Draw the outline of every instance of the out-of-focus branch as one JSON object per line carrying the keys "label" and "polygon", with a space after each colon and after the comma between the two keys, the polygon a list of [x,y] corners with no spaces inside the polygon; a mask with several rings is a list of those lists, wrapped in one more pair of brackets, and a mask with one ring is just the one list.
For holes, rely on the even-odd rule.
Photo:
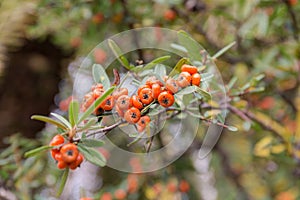
{"label": "out-of-focus branch", "polygon": [[217,152],[221,159],[224,173],[234,184],[238,190],[239,192],[239,197],[238,195],[237,199],[249,200],[251,199],[250,197],[243,186],[240,182],[240,175],[242,174],[237,172],[231,167],[230,162],[228,156],[224,150],[223,150],[219,144],[217,144],[215,148],[216,152]]}
{"label": "out-of-focus branch", "polygon": [[297,20],[296,15],[293,9],[291,4],[290,4],[288,0],[281,0],[286,6],[291,19],[292,24],[293,28],[293,33],[294,39],[298,41],[299,39],[298,32],[299,34],[299,29]]}

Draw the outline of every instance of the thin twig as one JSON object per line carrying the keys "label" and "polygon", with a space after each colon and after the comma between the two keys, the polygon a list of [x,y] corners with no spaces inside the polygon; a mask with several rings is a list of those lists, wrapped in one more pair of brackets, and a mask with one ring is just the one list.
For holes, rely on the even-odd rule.
{"label": "thin twig", "polygon": [[291,4],[290,4],[288,0],[281,0],[286,6],[292,22],[293,30],[293,35],[294,39],[298,41],[299,39],[298,32],[299,34],[299,29],[297,20],[296,15],[293,9]]}

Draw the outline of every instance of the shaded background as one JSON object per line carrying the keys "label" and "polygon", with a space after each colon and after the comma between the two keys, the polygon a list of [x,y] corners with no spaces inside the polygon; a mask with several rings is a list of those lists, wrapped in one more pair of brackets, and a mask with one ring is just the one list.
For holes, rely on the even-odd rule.
{"label": "shaded background", "polygon": [[[198,162],[192,157],[201,143],[201,132],[196,142],[183,157],[166,169],[138,177],[139,181],[138,187],[128,199],[264,199],[291,200],[300,198],[299,184],[300,170],[299,166],[300,150],[300,109],[299,89],[300,51],[299,36],[300,4],[295,0],[259,0],[255,1],[231,0],[172,0],[141,1],[112,0],[108,1],[94,0],[57,1],[43,0],[28,1],[0,0],[0,107],[1,153],[0,188],[6,191],[6,199],[10,194],[22,199],[36,199],[53,195],[47,188],[55,188],[55,181],[58,173],[54,166],[47,168],[50,162],[45,155],[37,158],[30,164],[22,159],[22,153],[26,150],[49,141],[51,129],[44,129],[44,124],[29,119],[32,114],[47,114],[56,109],[64,110],[64,100],[72,94],[72,80],[69,75],[74,66],[79,66],[81,58],[91,51],[96,44],[108,37],[125,30],[141,27],[154,26],[187,31],[212,55],[220,49],[233,41],[238,42],[235,46],[219,58],[216,62],[225,83],[229,83],[236,76],[237,82],[233,89],[241,87],[257,74],[264,73],[264,92],[239,96],[233,106],[250,114],[246,117],[232,109],[227,121],[239,128],[239,132],[224,131],[220,140],[213,152],[207,159]],[[124,189],[124,182],[129,175],[104,168],[110,176],[106,177],[105,173],[98,175],[103,178],[104,185],[93,192],[98,199],[106,191],[113,193],[119,189]],[[132,62],[137,58],[147,62],[154,57],[144,52],[139,52],[131,58]],[[172,184],[180,186],[181,180],[188,180],[189,190],[185,192],[178,187],[172,188]],[[94,60],[99,63],[106,59],[103,52],[95,51]],[[49,176],[40,177],[41,172],[46,169]],[[156,184],[160,184],[162,192],[157,193]],[[80,196],[86,196],[83,191]]]}

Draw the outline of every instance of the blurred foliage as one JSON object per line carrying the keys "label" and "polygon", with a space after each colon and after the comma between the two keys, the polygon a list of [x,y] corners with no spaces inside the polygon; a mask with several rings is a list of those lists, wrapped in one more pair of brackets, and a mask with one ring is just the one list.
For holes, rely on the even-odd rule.
{"label": "blurred foliage", "polygon": [[[257,0],[253,1],[235,0],[178,0],[174,1],[166,0],[145,1],[131,0],[112,0],[108,1],[96,0],[60,0],[56,1],[48,0],[30,1],[34,12],[35,24],[28,27],[19,13],[26,13],[28,1],[4,0],[0,5],[0,49],[2,58],[5,54],[6,46],[21,45],[17,38],[21,36],[28,38],[41,38],[51,35],[55,43],[67,49],[74,49],[78,57],[84,56],[100,41],[121,31],[146,26],[158,26],[178,30],[182,29],[188,32],[212,54],[231,42],[236,41],[237,45],[215,61],[227,85],[229,98],[232,100],[228,109],[231,113],[226,120],[240,128],[237,133],[224,131],[220,140],[212,154],[211,167],[214,178],[210,185],[216,187],[219,199],[261,199],[292,200],[300,198],[299,182],[300,172],[300,99],[299,93],[300,47],[299,38],[300,4],[295,0]],[[22,160],[22,153],[30,147],[48,142],[42,141],[30,141],[12,136],[9,140],[10,146],[1,152],[1,183],[22,199],[28,199],[36,193],[36,188],[54,187],[46,182],[39,174],[48,162],[45,157],[37,157],[32,160]],[[186,166],[186,162],[179,162],[184,159],[192,161],[191,154],[200,146],[196,144],[177,162],[163,170],[148,175],[138,175],[138,187],[131,199],[153,199],[153,185],[160,183],[164,189],[170,180],[178,183],[182,178],[194,183],[199,172]],[[105,192],[113,193],[118,189],[126,188],[127,175],[109,171],[111,170],[103,167],[104,187],[95,196],[99,197]],[[248,85],[255,76],[262,73],[266,74],[263,79],[265,90],[258,94],[251,94],[252,85]],[[197,184],[193,184],[189,192],[182,195],[182,199],[205,199]],[[101,53],[93,55],[101,60],[103,56]],[[105,177],[106,172],[115,174],[110,177]],[[199,129],[199,139],[202,135],[203,130]],[[11,14],[11,18],[3,17]],[[172,195],[179,195],[174,191]],[[164,199],[173,199],[168,196]],[[145,55],[144,60],[149,61]],[[21,171],[27,167],[27,171]]]}

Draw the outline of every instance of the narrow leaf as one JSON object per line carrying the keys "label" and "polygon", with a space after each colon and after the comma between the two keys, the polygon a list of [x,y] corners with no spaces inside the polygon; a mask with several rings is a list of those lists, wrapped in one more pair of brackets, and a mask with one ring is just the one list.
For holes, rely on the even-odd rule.
{"label": "narrow leaf", "polygon": [[147,64],[143,67],[136,67],[132,69],[132,71],[137,72],[144,70],[146,70],[150,69],[154,67],[158,64],[163,62],[169,59],[170,59],[171,56],[161,56],[163,57],[159,57],[153,60]]}
{"label": "narrow leaf", "polygon": [[53,146],[45,145],[47,146],[42,146],[31,150],[26,152],[25,151],[24,157],[27,158],[32,157],[43,151],[48,150],[53,148]]}
{"label": "narrow leaf", "polygon": [[220,50],[213,56],[212,55],[212,59],[216,59],[227,51],[237,43],[235,41],[231,43],[226,46]]}
{"label": "narrow leaf", "polygon": [[37,120],[52,124],[64,130],[66,130],[69,128],[66,125],[60,122],[48,117],[39,115],[35,115],[31,116],[31,119]]}
{"label": "narrow leaf", "polygon": [[182,65],[187,64],[189,64],[190,63],[188,59],[189,58],[181,58],[177,63],[173,69],[170,73],[169,76],[172,77],[177,74],[180,73]]}
{"label": "narrow leaf", "polygon": [[76,125],[78,120],[79,110],[79,102],[77,100],[73,100],[69,105],[69,120],[71,124],[72,127]]}
{"label": "narrow leaf", "polygon": [[58,114],[54,113],[50,113],[51,115],[55,117],[68,127],[68,129],[70,129],[71,131],[72,127],[69,121],[67,120],[62,116]]}
{"label": "narrow leaf", "polygon": [[82,131],[87,129],[96,124],[98,120],[99,119],[95,117],[90,119],[89,119],[87,123],[82,127],[81,126],[80,130],[77,131]]}
{"label": "narrow leaf", "polygon": [[96,99],[93,103],[83,114],[80,118],[78,122],[78,124],[80,123],[92,114],[95,109],[96,108],[113,92],[115,88],[115,86],[110,87],[107,91],[106,89],[105,93],[102,96]]}
{"label": "narrow leaf", "polygon": [[166,74],[166,67],[162,64],[158,64],[155,66],[154,73],[156,74],[163,79],[163,78]]}
{"label": "narrow leaf", "polygon": [[103,65],[98,64],[94,64],[92,68],[92,72],[94,81],[97,83],[102,83],[104,88],[104,89],[108,89],[110,86],[110,81],[105,70],[102,66]]}
{"label": "narrow leaf", "polygon": [[192,92],[196,91],[196,87],[194,86],[191,86],[187,87],[181,90],[177,93],[175,94],[178,95],[184,95],[194,93]]}
{"label": "narrow leaf", "polygon": [[81,140],[82,144],[88,147],[100,147],[104,145],[105,144],[104,141],[95,139],[83,138]]}
{"label": "narrow leaf", "polygon": [[227,129],[234,132],[238,131],[238,128],[233,126],[228,126]]}
{"label": "narrow leaf", "polygon": [[202,96],[203,96],[203,98],[207,100],[211,100],[212,96],[211,98],[211,94],[204,90],[199,87],[196,87],[196,92]]}
{"label": "narrow leaf", "polygon": [[69,168],[66,168],[63,173],[62,176],[61,181],[60,179],[60,184],[57,194],[58,197],[61,195],[64,189],[65,185],[66,184],[69,172]]}
{"label": "narrow leaf", "polygon": [[118,60],[126,69],[131,70],[131,67],[129,61],[124,57],[122,52],[118,45],[112,40],[110,38],[108,41],[109,48],[110,47],[114,54],[117,58]]}
{"label": "narrow leaf", "polygon": [[184,47],[181,45],[174,43],[173,42],[170,46],[174,49],[185,53],[188,53],[188,50]]}
{"label": "narrow leaf", "polygon": [[93,148],[84,146],[83,144],[79,143],[78,146],[79,151],[84,155],[85,159],[94,164],[101,167],[105,166],[106,162],[106,160],[105,158],[100,152]]}
{"label": "narrow leaf", "polygon": [[189,57],[193,60],[199,61],[203,60],[201,58],[200,52],[202,49],[202,48],[189,34],[184,31],[180,30],[182,31],[178,31],[178,38],[180,45],[181,45],[186,49],[187,49]]}

